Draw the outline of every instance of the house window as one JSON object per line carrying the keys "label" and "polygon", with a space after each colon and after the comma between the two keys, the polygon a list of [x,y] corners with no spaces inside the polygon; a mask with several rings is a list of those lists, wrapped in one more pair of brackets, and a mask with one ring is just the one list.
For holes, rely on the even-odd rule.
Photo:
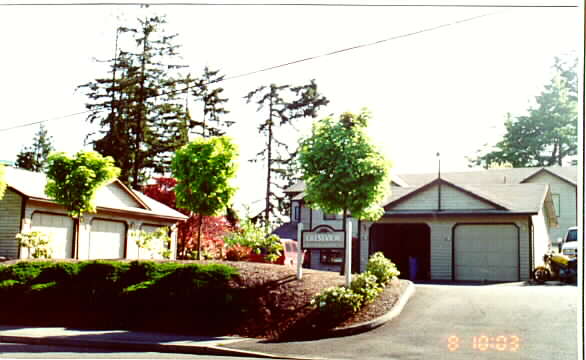
{"label": "house window", "polygon": [[299,222],[301,217],[301,208],[299,206],[295,206],[294,208],[293,206],[293,220]]}
{"label": "house window", "polygon": [[320,250],[320,263],[326,265],[338,265],[342,263],[343,259],[343,251],[341,248],[340,250],[336,249],[337,250],[329,249],[323,249],[325,250]]}
{"label": "house window", "polygon": [[337,215],[335,214],[328,214],[324,213],[323,216],[323,220],[337,220]]}
{"label": "house window", "polygon": [[556,215],[558,218],[560,215],[560,194],[552,194],[552,199],[554,204]]}

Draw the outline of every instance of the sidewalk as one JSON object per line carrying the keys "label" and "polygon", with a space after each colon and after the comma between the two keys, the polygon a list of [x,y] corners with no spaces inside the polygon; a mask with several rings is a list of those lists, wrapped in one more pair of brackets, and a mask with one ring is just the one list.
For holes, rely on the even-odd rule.
{"label": "sidewalk", "polygon": [[[122,351],[197,354],[206,355],[216,355],[249,357],[253,358],[315,360],[324,359],[324,357],[306,356],[302,354],[288,355],[294,352],[286,342],[273,344],[268,348],[262,339],[253,339],[238,337],[205,337],[152,332],[117,330],[82,330],[59,327],[34,327],[0,326],[0,342],[7,343],[18,343],[42,345],[52,345],[97,348],[110,349]],[[416,290],[411,282],[407,289],[388,313],[371,321],[345,328],[335,329],[326,335],[327,337],[346,336],[368,331],[384,324],[399,315],[406,303]],[[272,353],[263,352],[270,348]]]}
{"label": "sidewalk", "polygon": [[150,352],[179,353],[252,357],[257,358],[283,358],[264,353],[221,347],[225,345],[242,341],[247,339],[236,337],[201,337],[150,332],[118,330],[80,330],[58,327],[32,327],[0,326],[0,342],[11,343],[19,343],[43,345],[54,345],[111,349],[123,351]]}

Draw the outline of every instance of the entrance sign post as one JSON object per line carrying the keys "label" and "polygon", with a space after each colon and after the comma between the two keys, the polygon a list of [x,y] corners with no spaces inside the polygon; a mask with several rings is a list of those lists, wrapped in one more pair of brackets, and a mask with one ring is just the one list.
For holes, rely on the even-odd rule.
{"label": "entrance sign post", "polygon": [[297,237],[298,241],[297,252],[297,272],[296,276],[297,280],[301,280],[302,278],[303,253],[304,251],[302,245],[303,224],[300,222],[299,224],[298,222]]}
{"label": "entrance sign post", "polygon": [[346,240],[345,249],[345,281],[346,287],[349,287],[352,279],[351,270],[351,264],[352,256],[351,258],[352,248],[352,223],[348,219],[346,226],[346,231],[345,242]]}

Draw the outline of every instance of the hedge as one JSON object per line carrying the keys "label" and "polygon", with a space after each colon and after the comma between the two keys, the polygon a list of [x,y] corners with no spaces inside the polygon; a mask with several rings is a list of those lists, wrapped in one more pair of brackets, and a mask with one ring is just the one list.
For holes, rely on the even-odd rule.
{"label": "hedge", "polygon": [[233,321],[237,321],[239,309],[238,302],[246,303],[246,299],[240,299],[238,289],[232,289],[228,283],[238,275],[236,268],[221,264],[181,264],[170,262],[135,261],[131,262],[108,261],[57,262],[39,261],[26,261],[8,266],[0,266],[0,304],[4,312],[0,323],[45,326],[69,326],[98,328],[167,329],[177,331],[188,331],[205,326],[207,333],[223,332]]}

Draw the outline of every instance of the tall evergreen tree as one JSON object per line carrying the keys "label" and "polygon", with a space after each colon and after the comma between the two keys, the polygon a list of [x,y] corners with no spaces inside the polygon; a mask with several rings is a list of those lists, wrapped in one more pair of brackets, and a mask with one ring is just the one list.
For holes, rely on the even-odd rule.
{"label": "tall evergreen tree", "polygon": [[201,127],[201,132],[199,133],[202,137],[219,136],[225,135],[225,128],[230,127],[235,122],[229,121],[221,121],[220,116],[230,112],[222,106],[229,100],[222,97],[223,88],[211,86],[215,83],[223,81],[225,75],[219,75],[219,70],[212,71],[206,65],[202,77],[194,81],[195,86],[192,89],[192,94],[197,98],[195,100],[203,102],[203,112],[202,121],[197,124]]}
{"label": "tall evergreen tree", "polygon": [[270,226],[271,217],[278,217],[278,213],[286,208],[286,198],[281,191],[299,177],[295,167],[296,150],[290,149],[288,145],[276,136],[277,130],[286,125],[292,125],[294,120],[307,117],[316,117],[320,107],[327,105],[329,101],[317,91],[317,85],[313,79],[309,84],[293,87],[289,85],[278,86],[274,84],[267,86],[262,86],[252,91],[245,96],[248,103],[255,100],[259,111],[268,106],[268,116],[258,127],[259,133],[266,136],[266,142],[263,148],[252,161],[266,161],[266,181],[264,220],[265,226]]}
{"label": "tall evergreen tree", "polygon": [[[170,170],[171,153],[188,142],[188,132],[195,124],[190,118],[185,106],[182,91],[187,79],[178,71],[186,66],[174,62],[179,56],[178,50],[179,46],[172,43],[179,34],[168,35],[164,32],[165,18],[156,16],[143,19],[139,19],[136,27],[119,27],[116,32],[115,57],[109,60],[111,77],[97,79],[78,87],[84,88],[90,101],[86,106],[91,112],[87,119],[90,123],[98,122],[101,128],[98,134],[89,134],[95,150],[106,156],[112,156],[121,170],[120,180],[137,190],[148,175],[149,171],[163,173]],[[121,35],[132,38],[134,46],[124,50],[119,46]]]}
{"label": "tall evergreen tree", "polygon": [[22,149],[17,155],[16,162],[17,167],[37,172],[42,172],[45,168],[48,156],[49,156],[50,152],[54,150],[52,143],[52,137],[48,135],[48,132],[44,125],[41,123],[37,132],[33,140],[33,144]]}
{"label": "tall evergreen tree", "polygon": [[569,64],[556,57],[554,66],[555,74],[540,95],[536,97],[536,105],[528,109],[528,115],[513,118],[509,113],[505,121],[506,132],[503,139],[495,145],[495,149],[470,161],[471,165],[482,166],[486,168],[501,164],[510,164],[514,167],[525,167],[563,165],[564,158],[577,154],[577,125],[578,115],[576,62]]}

